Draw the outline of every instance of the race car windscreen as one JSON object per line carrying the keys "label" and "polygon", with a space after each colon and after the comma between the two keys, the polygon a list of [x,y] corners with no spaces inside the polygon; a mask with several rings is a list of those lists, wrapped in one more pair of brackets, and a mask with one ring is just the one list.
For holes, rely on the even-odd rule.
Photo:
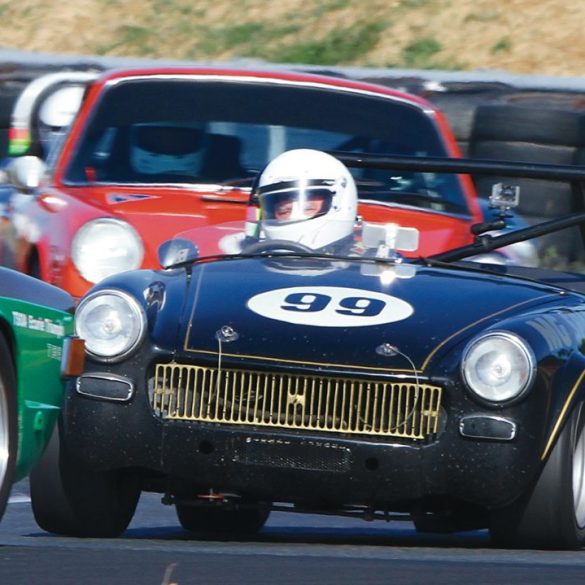
{"label": "race car windscreen", "polygon": [[[247,187],[268,162],[284,151],[297,148],[309,148],[331,151],[416,156],[447,156],[446,146],[432,120],[419,108],[405,102],[371,94],[264,81],[173,79],[143,79],[119,82],[107,89],[98,104],[65,172],[64,181],[74,184],[95,183],[147,183],[232,184]],[[457,176],[372,169],[350,169],[356,180],[360,199],[432,209],[436,211],[467,215],[469,211]]]}

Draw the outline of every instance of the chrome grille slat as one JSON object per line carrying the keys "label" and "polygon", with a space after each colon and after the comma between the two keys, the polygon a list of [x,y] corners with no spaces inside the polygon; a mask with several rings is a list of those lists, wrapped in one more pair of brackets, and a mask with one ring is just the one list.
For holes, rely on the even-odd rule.
{"label": "chrome grille slat", "polygon": [[283,428],[335,433],[361,434],[371,436],[423,439],[436,433],[438,428],[442,389],[435,386],[405,382],[390,382],[319,376],[230,369],[217,369],[193,365],[173,364],[157,364],[151,403],[154,413],[163,419],[195,421],[236,425]]}

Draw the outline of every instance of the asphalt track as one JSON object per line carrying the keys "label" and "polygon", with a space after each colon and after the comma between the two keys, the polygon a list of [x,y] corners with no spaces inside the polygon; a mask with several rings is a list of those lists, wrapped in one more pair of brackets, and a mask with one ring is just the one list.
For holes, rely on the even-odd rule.
{"label": "asphalt track", "polygon": [[194,540],[179,526],[173,509],[161,504],[159,496],[150,493],[143,496],[132,524],[121,538],[108,540],[62,538],[42,532],[36,525],[31,512],[27,482],[21,482],[14,487],[10,503],[0,527],[0,585],[310,585],[420,585],[466,584],[481,585],[556,585],[585,583],[585,552],[510,551],[491,548],[487,532],[452,535],[418,535],[409,523],[366,522],[357,519],[284,513],[273,513],[263,531],[252,540]]}

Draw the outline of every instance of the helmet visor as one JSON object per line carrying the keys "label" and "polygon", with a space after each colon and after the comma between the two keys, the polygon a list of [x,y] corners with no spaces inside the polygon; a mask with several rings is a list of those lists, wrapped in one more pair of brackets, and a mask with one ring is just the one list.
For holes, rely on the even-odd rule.
{"label": "helmet visor", "polygon": [[331,181],[319,180],[303,181],[289,181],[263,186],[258,189],[258,194],[262,219],[280,223],[302,221],[326,214],[330,210],[335,191]]}

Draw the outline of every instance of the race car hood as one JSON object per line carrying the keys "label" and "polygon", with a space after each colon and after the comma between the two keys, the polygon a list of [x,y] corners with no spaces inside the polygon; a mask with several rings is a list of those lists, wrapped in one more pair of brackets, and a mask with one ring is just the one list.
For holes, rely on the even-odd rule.
{"label": "race car hood", "polygon": [[194,269],[180,337],[182,360],[221,359],[235,365],[245,361],[249,366],[275,364],[281,367],[319,367],[378,372],[391,370],[425,371],[433,361],[455,343],[520,312],[534,310],[543,304],[553,302],[559,295],[554,288],[473,271],[433,268],[411,265],[381,269],[372,263],[315,261],[309,266],[305,260],[243,259],[201,264]]}
{"label": "race car hood", "polygon": [[[61,188],[61,192],[71,195],[72,200],[79,198],[102,211],[104,216],[113,217],[127,221],[131,225],[142,235],[146,245],[151,245],[154,255],[159,244],[172,237],[179,231],[195,228],[199,226],[219,223],[242,219],[249,196],[247,192],[235,190],[218,191],[218,186],[209,186],[208,190],[203,186],[163,186],[152,187],[145,186],[92,186]],[[55,200],[55,192],[49,192],[49,201]],[[79,192],[83,193],[82,199]]]}

